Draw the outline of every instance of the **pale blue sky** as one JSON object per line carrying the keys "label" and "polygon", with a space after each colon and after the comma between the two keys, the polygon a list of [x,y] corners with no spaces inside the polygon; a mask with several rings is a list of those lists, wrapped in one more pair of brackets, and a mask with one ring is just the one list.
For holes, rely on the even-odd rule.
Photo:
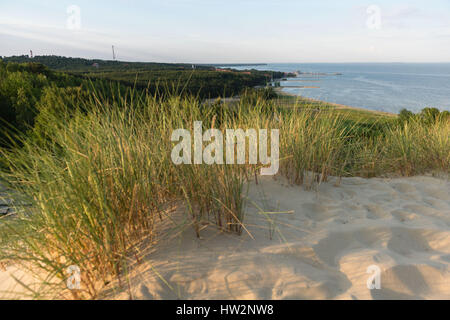
{"label": "pale blue sky", "polygon": [[[118,60],[174,62],[216,63],[235,62],[450,62],[450,0],[411,0],[407,1],[369,0],[318,0],[314,1],[290,0],[249,0],[243,1],[187,0],[143,1],[138,0],[42,1],[10,1],[0,0],[0,56],[27,54],[31,48],[36,55],[49,54],[107,59],[111,58],[111,45],[115,44]],[[71,30],[67,28],[67,9],[71,4],[80,7],[81,29]],[[375,4],[380,10],[381,23],[377,28],[369,27],[366,22],[374,15],[368,13],[367,9]]]}

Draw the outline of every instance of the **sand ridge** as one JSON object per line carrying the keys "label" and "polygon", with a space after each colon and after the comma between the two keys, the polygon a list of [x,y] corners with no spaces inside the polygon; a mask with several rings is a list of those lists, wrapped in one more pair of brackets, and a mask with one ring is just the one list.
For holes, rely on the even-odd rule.
{"label": "sand ridge", "polygon": [[[450,299],[450,184],[448,180],[430,177],[414,177],[391,179],[370,179],[354,178],[334,179],[322,184],[315,190],[306,190],[302,187],[290,185],[284,178],[262,178],[258,185],[251,183],[247,203],[246,226],[252,237],[245,232],[240,236],[222,233],[212,226],[202,231],[202,239],[197,239],[191,229],[187,228],[171,241],[162,243],[148,258],[147,262],[137,267],[131,277],[132,298],[137,299],[434,299]],[[368,268],[374,265],[381,269],[381,289],[369,290],[366,285],[370,275]],[[126,292],[113,295],[117,299],[130,298]]]}

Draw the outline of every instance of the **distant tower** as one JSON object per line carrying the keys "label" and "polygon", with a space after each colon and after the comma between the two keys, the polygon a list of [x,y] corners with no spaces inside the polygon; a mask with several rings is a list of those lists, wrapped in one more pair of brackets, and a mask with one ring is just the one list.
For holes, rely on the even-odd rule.
{"label": "distant tower", "polygon": [[116,60],[115,51],[114,45],[112,45],[112,48],[113,60]]}
{"label": "distant tower", "polygon": [[30,50],[30,58],[33,58],[33,52],[34,51]]}

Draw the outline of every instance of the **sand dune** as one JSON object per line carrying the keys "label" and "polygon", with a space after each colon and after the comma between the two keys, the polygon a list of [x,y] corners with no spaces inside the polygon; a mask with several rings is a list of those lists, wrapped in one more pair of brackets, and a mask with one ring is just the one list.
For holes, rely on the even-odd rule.
{"label": "sand dune", "polygon": [[[378,179],[346,178],[341,181],[333,180],[320,186],[318,190],[308,191],[298,186],[293,186],[280,179],[264,178],[258,185],[252,184],[250,188],[247,207],[246,226],[251,236],[245,232],[242,236],[220,233],[212,226],[202,231],[202,239],[197,239],[189,227],[170,241],[164,241],[148,256],[148,260],[134,270],[131,282],[133,298],[140,299],[434,299],[450,299],[450,183],[446,180],[429,177],[414,177],[395,179]],[[371,274],[367,272],[369,266],[377,266],[380,270],[381,289],[368,290],[367,282]],[[127,293],[114,294],[109,291],[109,297],[129,298]],[[261,212],[289,212],[293,213],[265,214]]]}
{"label": "sand dune", "polygon": [[[450,181],[431,177],[414,177],[412,178],[380,179],[345,178],[341,180],[333,179],[313,190],[291,185],[281,178],[261,178],[258,185],[250,183],[246,212],[246,229],[241,236],[219,232],[214,226],[205,225],[201,239],[196,238],[192,227],[186,224],[181,229],[179,224],[187,217],[180,212],[172,213],[177,224],[164,220],[159,244],[148,251],[144,261],[133,268],[130,279],[132,299],[450,299]],[[367,283],[371,275],[367,269],[372,266],[380,270],[381,289],[368,290]],[[0,271],[0,290],[13,286],[9,271],[19,272],[10,266],[7,272]],[[117,292],[111,288],[106,290],[103,299],[129,299],[129,292]]]}

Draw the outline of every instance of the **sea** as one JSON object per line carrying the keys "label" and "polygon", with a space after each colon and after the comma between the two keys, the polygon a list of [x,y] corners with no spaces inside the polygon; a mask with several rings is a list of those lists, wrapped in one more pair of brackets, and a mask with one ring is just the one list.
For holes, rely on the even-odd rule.
{"label": "sea", "polygon": [[396,113],[405,108],[416,113],[426,107],[434,107],[442,110],[450,110],[450,63],[283,63],[265,64],[266,65],[233,66],[232,68],[243,70],[248,69],[267,70],[289,72],[298,72],[297,76],[280,82],[283,92],[334,103],[374,110]]}

